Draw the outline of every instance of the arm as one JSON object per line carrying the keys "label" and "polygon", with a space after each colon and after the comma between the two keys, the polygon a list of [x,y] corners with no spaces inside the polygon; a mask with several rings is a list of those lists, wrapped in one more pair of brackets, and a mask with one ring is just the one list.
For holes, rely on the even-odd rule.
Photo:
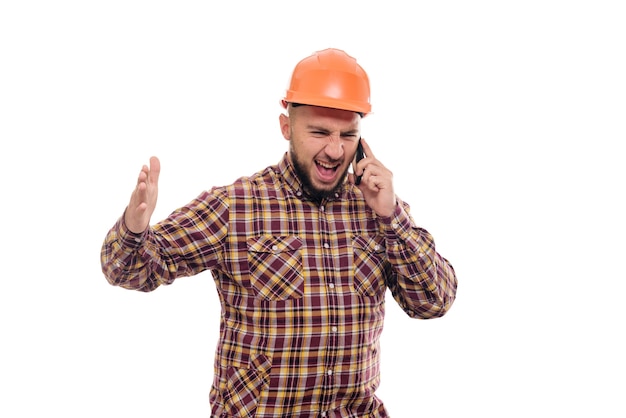
{"label": "arm", "polygon": [[456,297],[457,279],[452,265],[436,251],[434,239],[426,230],[416,227],[409,214],[409,206],[400,200],[392,217],[379,217],[380,228],[386,239],[387,253],[389,261],[393,267],[394,273],[387,284],[391,291],[394,298],[405,312],[411,317],[425,319],[441,317],[450,309]]}
{"label": "arm", "polygon": [[416,227],[409,214],[409,206],[399,200],[395,194],[393,184],[393,174],[374,155],[368,143],[361,139],[366,157],[357,163],[355,173],[350,175],[350,180],[354,185],[357,174],[362,175],[362,181],[357,187],[361,190],[368,205],[378,214],[380,228],[386,240],[388,258],[393,268],[393,273],[387,284],[397,302],[409,316],[426,319],[443,316],[450,308],[456,296],[457,281],[453,267],[447,260],[437,253],[433,238],[426,230]]}
{"label": "arm", "polygon": [[228,205],[224,196],[205,192],[187,205],[175,211],[164,220],[149,228],[149,221],[156,204],[158,178],[160,167],[158,159],[152,157],[149,170],[145,165],[139,175],[137,185],[131,196],[130,202],[123,215],[108,232],[101,249],[101,265],[103,273],[110,284],[136,290],[151,291],[163,284],[169,284],[179,277],[192,275],[220,264],[222,243],[226,235],[228,215]]}

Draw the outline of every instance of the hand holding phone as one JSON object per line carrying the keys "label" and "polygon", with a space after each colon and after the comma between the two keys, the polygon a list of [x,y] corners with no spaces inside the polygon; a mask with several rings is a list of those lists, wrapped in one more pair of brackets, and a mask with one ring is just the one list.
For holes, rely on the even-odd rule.
{"label": "hand holding phone", "polygon": [[[356,156],[355,158],[357,163],[362,160],[365,156],[363,149],[362,142],[361,144],[361,139],[359,139],[359,142],[357,147]],[[359,185],[361,181],[362,177],[362,175],[358,175],[360,176],[356,176],[355,183],[357,185]],[[356,173],[356,165],[354,168]]]}

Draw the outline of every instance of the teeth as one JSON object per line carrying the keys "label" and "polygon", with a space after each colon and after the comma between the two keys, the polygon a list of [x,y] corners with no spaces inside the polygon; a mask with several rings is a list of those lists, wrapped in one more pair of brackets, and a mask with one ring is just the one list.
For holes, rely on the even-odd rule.
{"label": "teeth", "polygon": [[328,169],[332,169],[335,168],[335,165],[329,165],[318,161],[317,164],[323,167]]}

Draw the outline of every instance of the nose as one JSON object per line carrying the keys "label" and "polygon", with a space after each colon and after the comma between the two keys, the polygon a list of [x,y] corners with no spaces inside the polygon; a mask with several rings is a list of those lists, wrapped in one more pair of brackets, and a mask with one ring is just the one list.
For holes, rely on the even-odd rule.
{"label": "nose", "polygon": [[344,153],[344,145],[342,141],[334,136],[330,136],[330,139],[328,143],[325,148],[325,151],[329,158],[336,160],[340,158]]}

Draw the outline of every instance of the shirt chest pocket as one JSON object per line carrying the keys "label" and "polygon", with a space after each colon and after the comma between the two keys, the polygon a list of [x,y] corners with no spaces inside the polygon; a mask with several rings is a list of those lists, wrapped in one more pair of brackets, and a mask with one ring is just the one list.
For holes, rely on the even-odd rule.
{"label": "shirt chest pocket", "polygon": [[378,236],[362,236],[358,235],[353,237],[354,262],[354,290],[363,295],[383,297],[386,289],[385,280],[389,272],[389,264],[386,258],[386,249],[383,238]]}
{"label": "shirt chest pocket", "polygon": [[301,298],[304,293],[304,276],[302,270],[301,240],[297,237],[271,236],[261,236],[248,239],[247,243],[248,249],[248,262],[251,284],[259,297],[269,300],[281,300]]}

